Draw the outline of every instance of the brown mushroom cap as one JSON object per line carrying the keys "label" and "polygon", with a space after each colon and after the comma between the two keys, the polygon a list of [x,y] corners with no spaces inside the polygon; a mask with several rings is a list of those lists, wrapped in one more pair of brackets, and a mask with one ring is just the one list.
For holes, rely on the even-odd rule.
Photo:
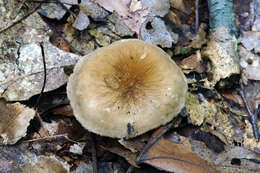
{"label": "brown mushroom cap", "polygon": [[114,43],[106,47],[101,48],[87,55],[78,62],[74,70],[74,73],[70,76],[67,88],[68,96],[76,119],[87,129],[92,132],[105,136],[121,138],[124,137],[133,137],[144,133],[170,121],[179,113],[184,106],[186,91],[187,93],[187,84],[185,76],[175,63],[163,50],[153,45],[137,39],[125,39]]}

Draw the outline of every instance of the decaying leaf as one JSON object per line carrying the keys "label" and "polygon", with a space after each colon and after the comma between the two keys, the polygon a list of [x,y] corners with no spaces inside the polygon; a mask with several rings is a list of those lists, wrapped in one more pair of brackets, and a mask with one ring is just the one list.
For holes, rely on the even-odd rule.
{"label": "decaying leaf", "polygon": [[28,150],[29,146],[28,143],[18,145],[14,146],[1,146],[0,149],[0,172],[3,173],[57,173],[68,173],[69,171],[70,166],[64,161],[59,158],[59,157],[52,155],[47,156],[39,155],[36,153]]}
{"label": "decaying leaf", "polygon": [[149,10],[151,14],[151,15],[163,17],[169,12],[170,7],[169,0],[141,0],[142,4],[142,7],[145,9],[149,9]]}
{"label": "decaying leaf", "polygon": [[96,0],[96,1],[99,5],[103,7],[107,10],[111,12],[115,11],[121,16],[122,16],[124,21],[129,28],[133,31],[137,33],[139,33],[139,31],[143,22],[145,21],[147,16],[149,12],[148,9],[146,9],[142,8],[142,6],[141,1],[133,0],[134,1],[128,0]]}
{"label": "decaying leaf", "polygon": [[154,144],[142,158],[140,158],[140,162],[149,164],[162,170],[168,171],[171,172],[194,173],[216,173],[217,171],[212,167],[204,160],[202,159],[192,151],[191,146],[188,141],[183,140],[179,143],[175,143],[169,140],[162,138],[158,141],[158,142]]}
{"label": "decaying leaf", "polygon": [[[43,63],[40,45],[35,43],[32,43],[24,45],[20,48],[20,55],[18,59],[14,60],[2,59],[2,62],[0,64],[0,93],[2,97],[9,101],[14,100],[23,100],[27,99],[36,94],[40,93],[41,89],[43,85],[44,73]],[[57,88],[65,83],[66,83],[68,76],[64,72],[63,67],[75,64],[80,57],[71,53],[67,53],[55,47],[48,42],[45,42],[44,45],[45,58],[47,71],[47,77],[46,86],[44,91],[49,91]],[[6,70],[8,67],[13,70]]]}
{"label": "decaying leaf", "polygon": [[128,150],[127,150],[122,146],[118,143],[117,144],[114,140],[114,142],[112,142],[108,145],[103,146],[104,149],[111,152],[116,154],[126,159],[129,163],[135,167],[138,167],[136,163],[137,153],[134,153]]}
{"label": "decaying leaf", "polygon": [[82,0],[80,4],[79,3],[80,9],[80,11],[88,15],[92,18],[97,21],[102,20],[104,20],[106,16],[107,17],[109,13],[97,4],[96,3],[91,1],[92,0]]}
{"label": "decaying leaf", "polygon": [[69,173],[69,165],[64,162],[63,162],[59,160],[54,156],[39,156],[34,160],[24,165],[22,173],[43,173]]}
{"label": "decaying leaf", "polygon": [[19,103],[7,104],[4,100],[0,100],[0,135],[2,139],[2,143],[7,144],[13,144],[26,135],[27,127],[29,126],[30,122],[34,117],[35,116],[35,112],[33,109],[26,107]]}
{"label": "decaying leaf", "polygon": [[260,32],[250,31],[246,32],[245,31],[240,39],[241,42],[246,49],[250,51],[253,50],[254,50],[255,53],[259,53],[260,51],[260,45],[259,47],[260,43],[259,41],[260,39]]}
{"label": "decaying leaf", "polygon": [[7,31],[0,33],[0,97],[4,97],[8,101],[25,100],[36,94],[40,93],[43,83],[44,76],[43,61],[39,42],[43,42],[47,71],[47,77],[46,86],[44,91],[49,91],[55,89],[64,84],[67,80],[67,76],[64,72],[63,67],[75,64],[79,58],[77,55],[65,52],[60,50],[49,43],[48,28],[37,13],[31,15],[19,25],[13,27]]}
{"label": "decaying leaf", "polygon": [[157,17],[147,17],[147,18],[143,23],[141,26],[140,31],[140,35],[141,39],[145,41],[156,45],[160,45],[163,47],[171,47],[173,42],[175,41],[172,36],[170,32],[167,29],[165,24],[163,20]]}
{"label": "decaying leaf", "polygon": [[198,155],[212,164],[215,165],[217,170],[222,173],[253,173],[258,172],[258,171],[260,167],[258,163],[259,159],[259,154],[257,154],[253,152],[242,147],[234,146],[226,146],[224,151],[220,153],[216,153],[211,151],[202,143],[198,141],[194,140],[190,140],[190,145],[191,143],[193,152],[197,153]]}
{"label": "decaying leaf", "polygon": [[117,15],[119,14],[113,13],[108,17],[108,20],[112,23],[108,23],[108,28],[113,32],[118,35],[122,37],[127,36],[133,36],[134,34],[134,33],[125,23],[120,16]]}
{"label": "decaying leaf", "polygon": [[[255,53],[259,53],[260,51],[259,43],[260,33],[260,12],[259,8],[260,6],[260,2],[259,0],[255,0],[250,2],[249,3],[249,9],[246,10],[247,16],[245,26],[245,30],[241,30],[243,31],[239,39],[240,41],[246,49],[250,51],[253,50],[254,50]],[[250,30],[246,28],[251,28]]]}
{"label": "decaying leaf", "polygon": [[201,57],[201,55],[200,51],[196,51],[196,54],[194,54],[184,59],[178,64],[180,68],[184,71],[183,72],[187,74],[193,71],[198,72],[196,73],[201,73],[205,71],[206,69],[206,68],[203,64]]}
{"label": "decaying leaf", "polygon": [[38,9],[39,5],[38,3],[27,3],[26,6],[28,8],[23,8],[24,3],[22,3],[19,1],[1,1],[0,4],[1,8],[0,9],[0,32],[1,32],[8,29],[9,28],[19,21],[28,16],[28,14],[33,13],[34,11]]}

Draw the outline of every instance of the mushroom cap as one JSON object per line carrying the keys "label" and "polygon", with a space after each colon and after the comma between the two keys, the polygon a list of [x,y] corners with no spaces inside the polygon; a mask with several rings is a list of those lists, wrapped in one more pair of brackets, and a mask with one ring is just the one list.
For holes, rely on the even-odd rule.
{"label": "mushroom cap", "polygon": [[185,76],[168,54],[158,47],[140,40],[134,39],[126,39],[115,42],[107,47],[100,48],[82,58],[76,65],[67,85],[67,91],[74,114],[77,120],[87,129],[92,132],[105,136],[118,138],[127,137],[135,137],[170,121],[179,113],[184,106],[187,89],[187,84]]}

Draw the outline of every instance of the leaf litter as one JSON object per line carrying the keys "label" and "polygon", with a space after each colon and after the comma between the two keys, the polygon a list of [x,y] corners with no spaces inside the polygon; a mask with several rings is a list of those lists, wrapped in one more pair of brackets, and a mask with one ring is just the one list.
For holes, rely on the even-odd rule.
{"label": "leaf litter", "polygon": [[[56,23],[44,23],[37,13],[34,13],[20,23],[1,34],[0,60],[0,79],[5,82],[0,85],[2,96],[9,101],[24,100],[31,102],[35,99],[29,98],[40,93],[44,74],[39,46],[38,42],[44,42],[44,49],[46,56],[46,64],[48,68],[47,79],[45,91],[53,91],[59,93],[57,89],[67,81],[69,67],[77,62],[80,56],[62,51],[51,45],[50,40],[58,47],[68,51],[72,51],[72,47],[86,54],[99,47],[107,45],[124,37],[137,37],[161,46],[176,60],[187,75],[191,90],[186,105],[186,114],[182,115],[184,121],[168,132],[166,136],[158,140],[144,155],[144,162],[165,171],[173,170],[186,171],[190,169],[202,171],[237,172],[256,172],[259,168],[259,142],[254,138],[252,128],[242,102],[235,98],[239,97],[232,87],[228,89],[230,97],[223,97],[225,91],[217,90],[223,78],[227,78],[232,74],[237,72],[237,68],[231,69],[219,67],[221,61],[231,59],[222,55],[218,63],[216,59],[209,58],[209,54],[215,51],[216,46],[207,53],[205,47],[209,47],[206,23],[202,25],[197,35],[192,32],[191,22],[194,16],[194,10],[191,3],[171,0],[164,3],[155,0],[151,1],[125,1],[112,2],[99,0],[93,1],[80,1],[82,3],[62,1],[71,12],[69,12],[57,4],[44,4],[40,11],[47,12],[45,17],[52,19],[65,21],[50,29],[50,24]],[[44,126],[37,130],[27,125],[23,127],[23,134],[14,140],[7,138],[13,143],[20,139],[21,143],[15,152],[11,152],[12,146],[2,146],[0,155],[5,157],[0,157],[0,171],[12,171],[21,172],[22,167],[17,160],[12,161],[5,154],[22,156],[29,155],[41,162],[29,166],[30,158],[23,162],[29,171],[39,169],[34,166],[41,166],[59,160],[57,165],[65,161],[69,166],[60,170],[82,172],[83,167],[92,169],[89,153],[91,153],[90,139],[86,131],[71,116],[72,112],[69,106],[60,101],[58,106],[43,107],[38,111],[44,115]],[[241,28],[253,28],[245,31],[241,38],[240,53],[241,58],[240,63],[244,70],[243,79],[250,89],[245,88],[247,100],[253,112],[257,111],[259,100],[257,100],[259,93],[257,87],[259,59],[257,53],[258,47],[253,43],[258,31],[257,5],[258,1],[253,1],[250,5],[249,22],[244,24]],[[123,157],[131,164],[137,167],[136,161],[138,154],[152,137],[149,133],[136,139],[118,142],[114,140],[97,137],[97,154],[99,159],[107,160],[107,162],[99,161],[110,170],[115,170],[114,157],[110,152]],[[22,13],[14,19],[9,18],[18,11],[14,10],[6,16],[8,20],[2,20],[1,29],[11,26],[13,22],[17,21]],[[18,105],[26,110],[35,111],[19,103],[4,103],[4,107]],[[63,17],[74,11],[69,5],[78,6],[79,12],[65,19]],[[196,126],[186,131],[192,135],[188,136],[181,132],[186,124]],[[54,101],[42,99],[42,105],[53,105]],[[34,116],[27,119],[27,123],[34,124],[35,120],[30,121]],[[35,151],[29,151],[27,144],[31,144]],[[213,72],[213,80],[207,75]],[[48,169],[52,169],[55,164],[51,164]],[[169,49],[174,45],[175,50]],[[53,6],[52,11],[48,7]],[[78,25],[73,29],[72,25]],[[19,147],[25,147],[21,151]],[[46,131],[41,132],[43,127]],[[41,136],[35,132],[40,132]],[[108,161],[113,159],[113,163]]]}

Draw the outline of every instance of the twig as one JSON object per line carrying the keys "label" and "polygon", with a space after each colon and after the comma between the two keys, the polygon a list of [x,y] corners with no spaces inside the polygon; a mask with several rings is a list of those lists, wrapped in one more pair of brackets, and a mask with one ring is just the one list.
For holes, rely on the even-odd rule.
{"label": "twig", "polygon": [[90,132],[91,143],[92,157],[92,163],[93,173],[98,173],[97,159],[97,155],[95,143],[95,136]]}
{"label": "twig", "polygon": [[64,138],[69,141],[73,143],[77,143],[78,145],[78,142],[71,139],[66,136],[66,134],[59,134],[61,135],[50,136],[42,137],[37,139],[33,139],[24,141],[22,142],[28,142],[26,143],[31,142],[35,142],[45,140],[49,140],[54,139],[55,140],[59,138]]}
{"label": "twig", "polygon": [[199,27],[199,0],[196,0],[195,3],[195,9],[196,7],[195,14],[195,30],[196,34],[197,34]]}
{"label": "twig", "polygon": [[153,145],[167,132],[173,127],[174,123],[175,121],[176,123],[176,119],[173,120],[165,126],[164,125],[164,129],[156,136],[151,139],[146,145],[142,151],[141,151],[136,160],[137,165],[138,164],[142,163],[143,158],[144,156]]}
{"label": "twig", "polygon": [[[257,124],[257,115],[256,115],[252,113],[245,97],[242,84],[241,85],[241,89],[238,90],[239,93],[243,101],[249,116],[251,124],[252,124],[253,132],[256,139],[259,139],[259,130]],[[256,112],[257,114],[257,111]]]}

